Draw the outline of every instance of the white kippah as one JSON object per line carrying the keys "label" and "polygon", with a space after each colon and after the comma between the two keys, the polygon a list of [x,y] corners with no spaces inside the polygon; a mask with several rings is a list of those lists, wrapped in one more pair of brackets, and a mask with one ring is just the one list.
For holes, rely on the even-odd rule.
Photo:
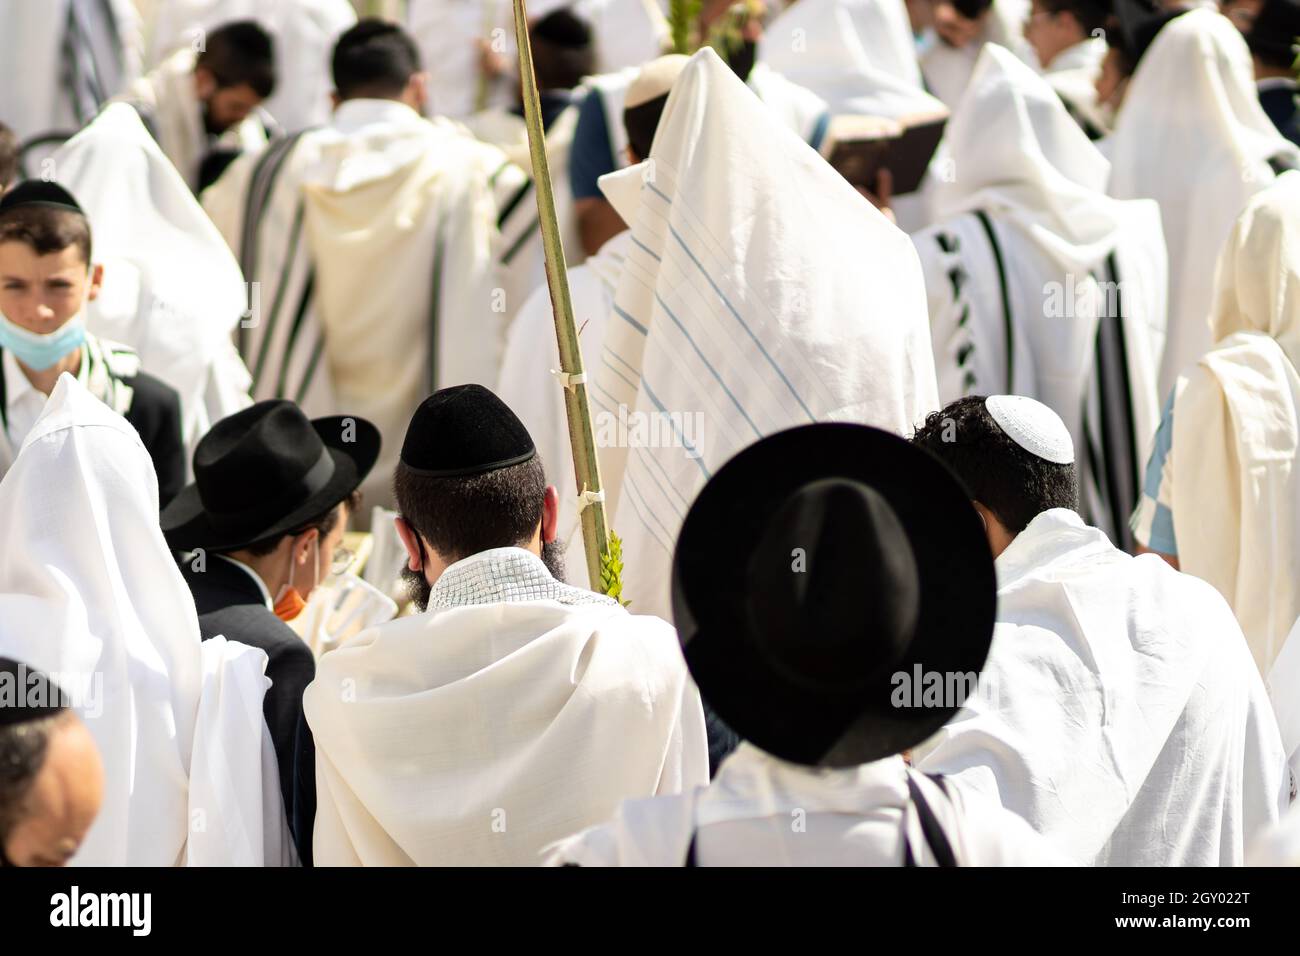
{"label": "white kippah", "polygon": [[635,108],[670,92],[677,78],[685,68],[690,58],[679,54],[668,54],[646,63],[641,69],[627,90],[624,102],[624,109]]}
{"label": "white kippah", "polygon": [[988,396],[985,403],[990,415],[1004,432],[1018,445],[1037,457],[1059,464],[1070,464],[1076,461],[1072,439],[1063,421],[1051,408],[1031,398],[1013,395]]}

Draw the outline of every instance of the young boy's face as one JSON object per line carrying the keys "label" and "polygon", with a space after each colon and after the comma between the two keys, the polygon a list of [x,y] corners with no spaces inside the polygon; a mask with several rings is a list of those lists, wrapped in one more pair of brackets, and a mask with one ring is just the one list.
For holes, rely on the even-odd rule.
{"label": "young boy's face", "polygon": [[47,334],[55,331],[79,313],[86,302],[97,298],[102,280],[102,265],[88,268],[79,248],[74,244],[54,253],[40,255],[25,242],[9,241],[0,243],[0,312],[17,326],[36,334]]}

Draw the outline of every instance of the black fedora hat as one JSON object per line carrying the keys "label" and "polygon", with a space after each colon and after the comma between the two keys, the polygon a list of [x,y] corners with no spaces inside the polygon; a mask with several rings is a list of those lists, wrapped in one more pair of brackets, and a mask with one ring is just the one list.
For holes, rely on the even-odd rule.
{"label": "black fedora hat", "polygon": [[309,420],[294,403],[282,400],[261,401],[216,423],[198,444],[193,458],[195,482],[184,488],[162,513],[162,527],[169,546],[177,550],[233,550],[296,530],[343,500],[359,486],[377,461],[381,442],[378,429],[368,421],[351,415]]}
{"label": "black fedora hat", "polygon": [[953,675],[979,675],[992,639],[997,596],[993,560],[978,513],[948,468],[925,451],[892,434],[862,425],[823,422],[774,434],[740,452],[712,477],[691,507],[678,539],[673,562],[673,613],[688,666],[708,705],[739,735],[777,758],[809,766],[850,767],[899,753],[936,733],[961,707],[952,697],[924,707],[909,693],[896,707],[897,689],[921,674],[938,674],[947,688]]}

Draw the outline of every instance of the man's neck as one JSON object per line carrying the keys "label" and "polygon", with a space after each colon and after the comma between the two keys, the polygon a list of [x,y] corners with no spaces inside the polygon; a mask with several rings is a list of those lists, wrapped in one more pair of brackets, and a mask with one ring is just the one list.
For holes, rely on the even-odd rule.
{"label": "man's neck", "polygon": [[39,371],[31,369],[15,357],[18,366],[32,386],[48,396],[53,390],[61,373],[67,372],[75,376],[79,373],[82,357],[82,349],[77,348],[61,359],[53,366],[47,369]]}
{"label": "man's neck", "polygon": [[283,558],[278,551],[262,556],[256,556],[245,550],[228,552],[225,556],[242,564],[255,574],[262,582],[270,595],[274,596],[279,593],[286,580],[286,575],[282,573],[276,573],[276,565],[282,562]]}

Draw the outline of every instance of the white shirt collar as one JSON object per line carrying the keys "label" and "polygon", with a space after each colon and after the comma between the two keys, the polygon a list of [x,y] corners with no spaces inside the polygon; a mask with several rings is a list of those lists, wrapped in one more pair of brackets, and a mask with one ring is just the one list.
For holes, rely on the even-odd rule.
{"label": "white shirt collar", "polygon": [[906,768],[901,756],[894,756],[860,766],[841,769],[823,769],[800,766],[772,757],[751,744],[744,742],[724,760],[712,782],[699,796],[695,820],[699,826],[732,820],[787,815],[796,808],[807,811],[857,814],[884,807],[902,808],[907,802]]}
{"label": "white shirt collar", "polygon": [[1297,90],[1300,86],[1295,78],[1278,76],[1280,77],[1267,77],[1258,80],[1256,85],[1259,92],[1265,92],[1276,89]]}
{"label": "white shirt collar", "polygon": [[262,597],[267,610],[274,610],[273,600],[265,583],[257,572],[242,562],[227,555],[217,554],[215,556],[241,569],[255,582]]}
{"label": "white shirt collar", "polygon": [[426,122],[421,115],[404,103],[395,100],[358,98],[345,101],[335,109],[330,124],[334,129],[346,135],[352,134],[368,126],[381,124],[404,125],[420,124]]}

